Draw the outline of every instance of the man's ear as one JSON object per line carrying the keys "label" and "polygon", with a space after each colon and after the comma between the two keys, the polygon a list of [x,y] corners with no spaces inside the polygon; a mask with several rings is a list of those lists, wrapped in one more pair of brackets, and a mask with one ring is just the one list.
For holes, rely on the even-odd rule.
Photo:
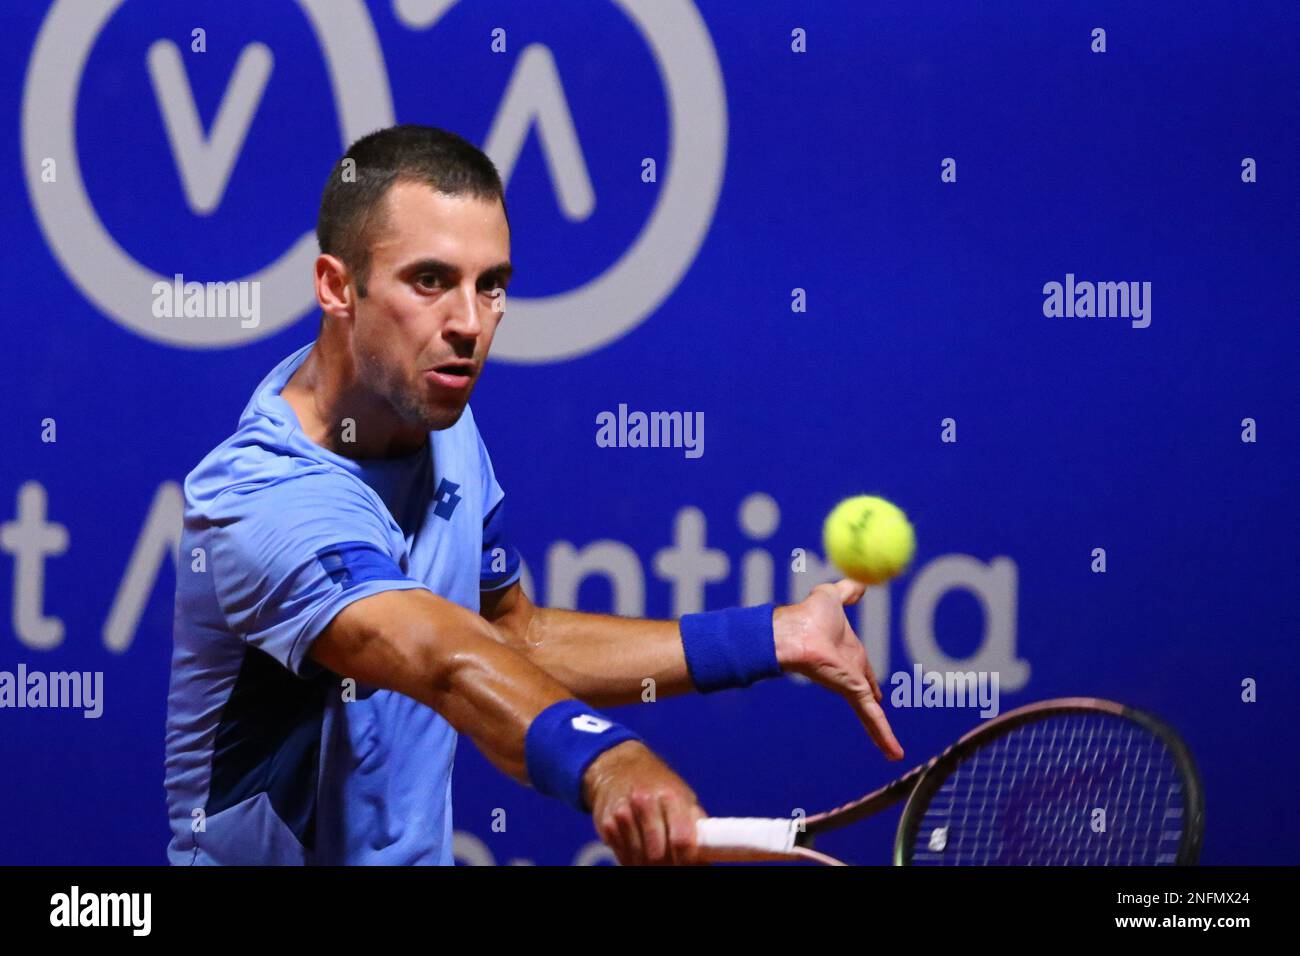
{"label": "man's ear", "polygon": [[352,316],[355,305],[356,289],[351,272],[340,259],[332,255],[322,253],[316,258],[314,281],[317,300],[323,313],[336,318],[346,319]]}

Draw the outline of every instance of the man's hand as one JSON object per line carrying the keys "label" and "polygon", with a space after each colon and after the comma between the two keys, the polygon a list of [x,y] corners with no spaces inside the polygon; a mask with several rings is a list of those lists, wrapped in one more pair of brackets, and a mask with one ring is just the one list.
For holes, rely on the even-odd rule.
{"label": "man's hand", "polygon": [[584,775],[584,798],[592,810],[596,831],[623,865],[697,864],[696,821],[706,816],[690,787],[640,741],[625,741],[604,752],[591,763]]}
{"label": "man's hand", "polygon": [[865,585],[846,578],[835,583],[818,585],[803,602],[776,608],[773,621],[777,658],[783,670],[801,674],[843,696],[853,708],[876,744],[889,760],[901,759],[903,752],[879,703],[882,695],[862,644],[848,622],[843,606],[856,604],[865,593]]}

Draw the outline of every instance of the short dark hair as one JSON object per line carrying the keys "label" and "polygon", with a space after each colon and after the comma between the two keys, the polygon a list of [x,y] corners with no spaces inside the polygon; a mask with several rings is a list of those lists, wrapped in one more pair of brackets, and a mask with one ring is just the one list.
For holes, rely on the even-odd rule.
{"label": "short dark hair", "polygon": [[485,200],[499,199],[505,211],[504,188],[495,166],[482,151],[456,134],[441,129],[417,125],[398,125],[369,134],[353,143],[333,168],[323,193],[316,230],[320,252],[338,257],[355,273],[359,295],[365,296],[370,263],[371,236],[375,226],[381,222],[384,199],[393,184],[406,180],[425,184],[437,191],[452,196],[470,195]]}

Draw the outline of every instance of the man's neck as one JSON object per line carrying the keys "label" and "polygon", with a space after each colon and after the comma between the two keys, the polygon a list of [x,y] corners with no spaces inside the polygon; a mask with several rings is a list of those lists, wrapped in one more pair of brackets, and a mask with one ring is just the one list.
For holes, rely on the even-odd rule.
{"label": "man's neck", "polygon": [[308,439],[336,454],[353,459],[379,459],[403,457],[415,452],[427,442],[427,433],[413,431],[399,421],[391,405],[367,392],[359,385],[350,353],[322,333],[305,359],[282,389],[281,395],[297,416],[302,431]]}

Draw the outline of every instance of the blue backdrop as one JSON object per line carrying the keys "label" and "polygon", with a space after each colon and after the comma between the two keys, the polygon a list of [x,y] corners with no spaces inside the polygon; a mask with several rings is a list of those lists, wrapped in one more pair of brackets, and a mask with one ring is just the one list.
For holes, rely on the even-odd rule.
{"label": "blue backdrop", "polygon": [[[1003,709],[1062,694],[1106,696],[1162,714],[1188,738],[1206,783],[1205,863],[1296,863],[1295,648],[1300,611],[1294,579],[1296,431],[1296,239],[1300,6],[1270,1],[1187,12],[1184,4],[668,2],[475,2],[14,0],[0,14],[0,158],[13,175],[0,197],[7,346],[0,353],[4,427],[0,501],[0,670],[103,671],[104,715],[91,721],[75,710],[0,709],[0,863],[163,863],[167,835],[161,778],[179,480],[229,430],[261,375],[313,335],[309,236],[326,173],[351,137],[396,120],[446,126],[488,149],[507,178],[516,277],[498,351],[473,399],[538,602],[648,616],[800,597],[821,579],[820,520],[838,498],[865,490],[892,497],[912,514],[920,542],[913,570],[850,615],[885,675],[922,666],[999,671]],[[785,679],[740,692],[638,705],[619,712],[688,779],[712,813],[778,815],[830,806],[893,777],[844,704],[817,687]],[[589,821],[500,777],[466,741],[456,764],[457,855],[466,862],[602,862]],[[151,281],[174,276],[262,283],[259,323],[150,316]],[[705,451],[597,447],[596,415],[619,407],[704,413]],[[1045,283],[1150,282],[1149,319],[1045,316]],[[974,709],[891,710],[910,767],[979,722]],[[894,818],[877,820],[826,845],[861,861],[888,861]],[[684,562],[700,589],[668,579],[666,562]]]}

